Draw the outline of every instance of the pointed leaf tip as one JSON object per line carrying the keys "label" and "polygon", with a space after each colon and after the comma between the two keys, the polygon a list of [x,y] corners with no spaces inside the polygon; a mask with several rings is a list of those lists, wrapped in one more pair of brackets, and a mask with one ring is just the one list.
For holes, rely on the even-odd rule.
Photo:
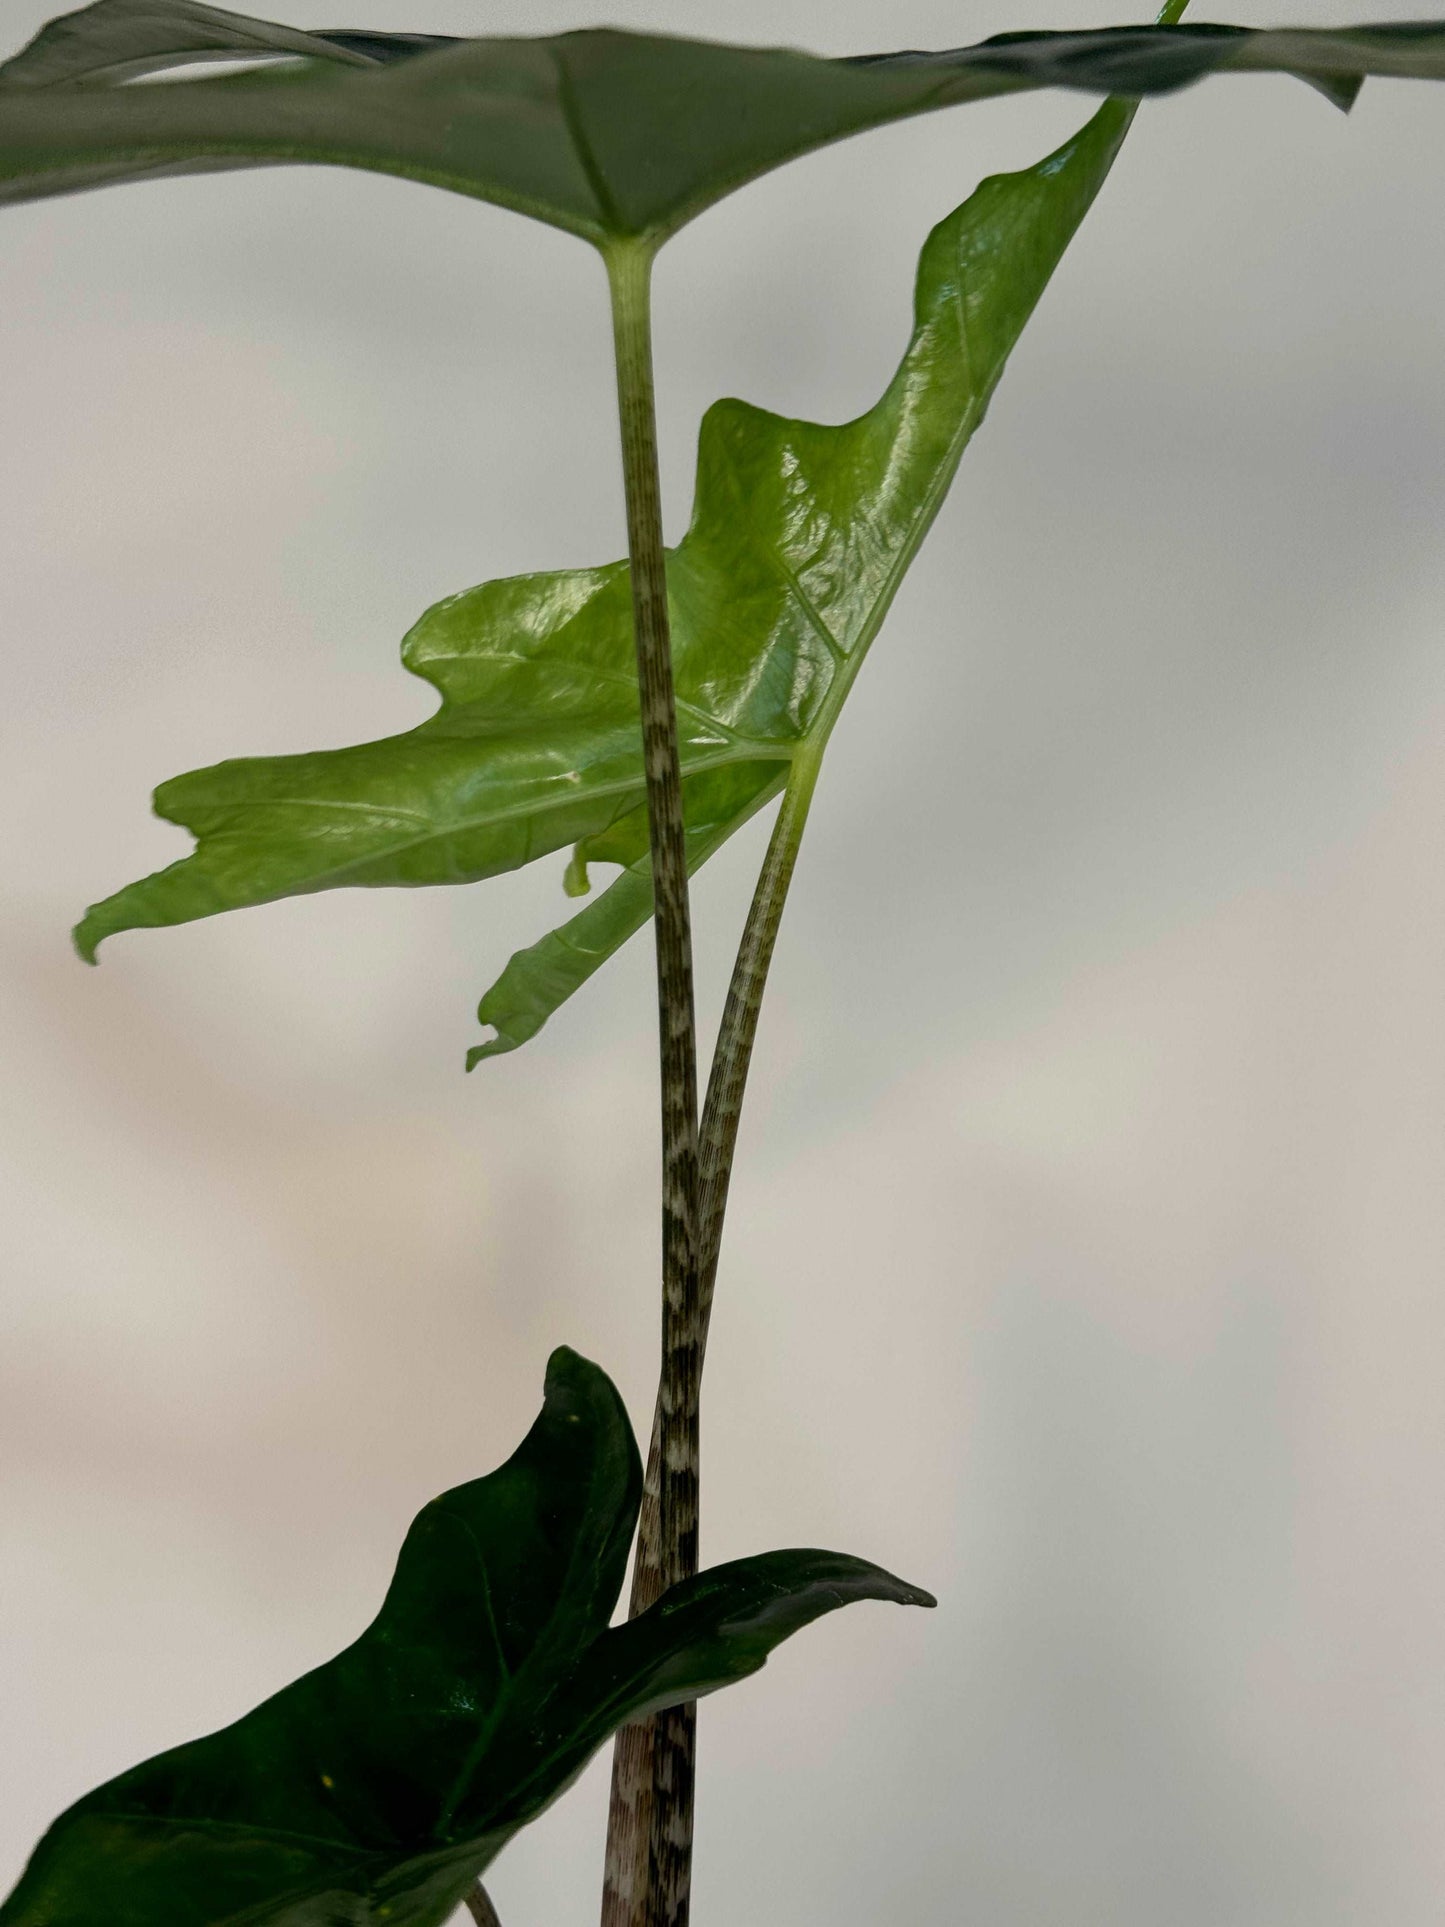
{"label": "pointed leaf tip", "polygon": [[759,1671],[777,1646],[815,1620],[842,1607],[867,1600],[933,1608],[933,1595],[864,1560],[815,1549],[792,1549],[757,1555],[708,1570],[673,1588],[646,1613],[611,1630],[603,1652],[614,1673],[626,1679],[628,1696],[639,1711],[651,1711],[704,1695]]}
{"label": "pointed leaf tip", "polygon": [[1339,76],[1316,80],[1313,84],[1346,115],[1350,113],[1364,86],[1364,77]]}
{"label": "pointed leaf tip", "polygon": [[583,1403],[599,1400],[620,1409],[621,1401],[608,1375],[599,1367],[571,1348],[560,1344],[549,1356],[544,1379],[544,1407],[566,1415]]}

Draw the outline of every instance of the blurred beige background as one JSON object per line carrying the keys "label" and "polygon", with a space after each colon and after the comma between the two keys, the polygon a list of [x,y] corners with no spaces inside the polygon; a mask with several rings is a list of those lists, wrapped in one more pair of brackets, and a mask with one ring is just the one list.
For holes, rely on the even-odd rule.
{"label": "blurred beige background", "polygon": [[[1445,1425],[1442,1421],[1445,448],[1444,90],[1374,82],[1348,120],[1296,83],[1247,78],[1145,109],[1116,175],[1045,300],[836,737],[781,948],[735,1200],[706,1398],[706,1555],[813,1542],[868,1554],[937,1589],[934,1616],[861,1608],[820,1626],[703,1714],[698,1927],[963,1920],[973,1927],[1424,1927],[1439,1920],[1445,1867]],[[562,915],[561,861],[475,891],[339,893],[115,944],[87,973],[65,935],[85,903],[185,849],[146,809],[155,781],[230,754],[313,748],[405,727],[432,699],[395,666],[400,633],[437,596],[492,575],[610,558],[622,540],[601,273],[587,249],[517,218],[393,181],[282,169],[81,196],[0,218],[0,544],[4,548],[3,1227],[0,1885],[63,1803],[140,1756],[225,1721],[360,1630],[416,1506],[505,1456],[533,1415],[547,1349],[565,1339],[610,1368],[645,1424],[653,1367],[655,1121],[647,944],[639,942],[523,1052],[462,1077],[475,1000],[510,952]],[[685,526],[697,416],[721,392],[831,420],[871,404],[901,349],[922,236],[986,172],[1035,160],[1089,112],[1063,96],[959,110],[830,150],[739,194],[663,256],[658,325],[669,524]],[[1107,7],[739,0],[727,9],[609,0],[608,21],[842,50],[954,44],[1014,25],[1099,25]],[[606,1786],[599,1766],[494,1872],[505,1927],[594,1919]],[[297,23],[522,32],[595,22],[576,0],[291,0]],[[697,897],[704,1007],[716,1012],[760,837],[706,872]],[[1410,7],[1319,2],[1254,19],[1390,18]],[[52,9],[11,0],[5,39],[17,45]]]}

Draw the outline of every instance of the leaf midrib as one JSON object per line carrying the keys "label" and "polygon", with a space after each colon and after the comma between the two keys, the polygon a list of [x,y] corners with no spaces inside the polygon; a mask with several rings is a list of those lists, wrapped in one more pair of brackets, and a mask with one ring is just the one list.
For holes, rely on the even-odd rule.
{"label": "leaf midrib", "polygon": [[624,231],[619,208],[612,190],[582,121],[573,78],[559,45],[554,41],[547,47],[557,79],[557,101],[575,156],[597,204],[600,227],[619,237]]}
{"label": "leaf midrib", "polygon": [[[615,1508],[612,1529],[599,1535],[588,1527],[616,1473],[604,1450],[599,1450],[584,1481],[587,1498],[554,1603],[515,1673],[505,1666],[509,1691],[499,1692],[496,1705],[458,1767],[433,1828],[433,1838],[448,1846],[453,1842],[445,1834],[483,1764],[493,1738],[507,1711],[510,1697],[523,1695],[531,1672],[544,1660],[551,1659],[556,1677],[531,1704],[538,1717],[554,1697],[563,1676],[556,1674],[555,1659],[548,1637],[570,1605],[584,1603],[588,1576],[595,1577],[598,1559],[623,1517],[630,1518],[629,1537],[640,1505],[640,1488],[632,1513]],[[601,1634],[596,1634],[577,1650],[574,1665],[579,1672],[606,1629],[605,1620]],[[465,1520],[483,1572],[490,1612],[490,1578],[482,1545]],[[547,1757],[546,1765],[555,1760],[555,1752]],[[537,1777],[535,1770],[523,1787]]]}
{"label": "leaf midrib", "polygon": [[[96,1807],[89,1810],[98,1818],[134,1827],[153,1827],[159,1830],[180,1827],[204,1833],[243,1833],[248,1837],[318,1848],[356,1850],[356,1837],[331,1837],[290,1830],[263,1823],[201,1815],[141,1813]],[[384,1849],[369,1849],[365,1857],[374,1859],[384,1857]],[[212,1737],[221,1738],[223,1730]]]}
{"label": "leaf midrib", "polygon": [[[641,770],[636,775],[604,783],[595,783],[570,791],[566,797],[518,804],[460,820],[445,827],[430,828],[427,833],[341,865],[308,874],[308,894],[374,863],[402,856],[429,843],[516,820],[546,816],[578,802],[645,791]],[[756,762],[791,762],[800,746],[800,741],[782,744],[751,743],[749,738],[748,750],[735,749],[685,761],[683,776],[704,774],[715,769]],[[266,799],[268,807],[288,807],[305,803],[322,809],[330,806],[327,799],[275,797]],[[210,841],[221,840],[225,832],[212,832]],[[173,868],[194,861],[195,852]]]}

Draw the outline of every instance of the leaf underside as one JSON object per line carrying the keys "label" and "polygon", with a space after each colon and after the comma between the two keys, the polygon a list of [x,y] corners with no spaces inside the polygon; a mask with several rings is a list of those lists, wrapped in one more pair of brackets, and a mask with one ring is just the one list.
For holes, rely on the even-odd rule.
{"label": "leaf underside", "polygon": [[497,1472],[441,1495],[412,1523],[380,1615],[352,1646],[219,1733],[160,1755],[85,1796],[50,1828],[0,1915],[1,1927],[441,1927],[503,1844],[566,1787],[597,1748],[628,1718],[715,1690],[760,1668],[775,1645],[819,1616],[859,1598],[931,1606],[931,1596],[864,1562],[822,1551],[782,1551],[717,1567],[671,1590],[647,1615],[610,1629],[638,1508],[641,1480],[636,1444],[616,1390],[600,1370],[564,1348],[550,1360],[543,1410],[521,1447]]}
{"label": "leaf underside", "polygon": [[[497,1033],[472,1059],[521,1044],[652,912],[627,565],[493,581],[439,603],[404,641],[403,662],[441,692],[437,715],[406,734],[346,749],[225,763],[163,784],[155,808],[198,838],[194,854],[93,907],[76,932],[84,955],[119,929],[173,924],[231,909],[339,886],[461,883],[489,877],[576,843],[580,859],[626,866],[598,900],[511,963],[480,1009]],[[888,390],[868,413],[839,427],[785,419],[735,400],[715,404],[702,423],[693,524],[667,561],[689,856],[696,865],[781,789],[796,756],[817,753],[985,409],[1009,352],[1115,156],[1133,110],[1111,102],[1071,141],[1035,168],[989,180],[928,236],[919,265],[912,338]]]}
{"label": "leaf underside", "polygon": [[[183,0],[103,0],[53,23],[0,70],[0,200],[20,201],[143,177],[281,161],[349,165],[426,181],[507,206],[600,243],[623,236],[663,237],[743,183],[825,143],[895,119],[1005,93],[1050,86],[1133,96],[1172,91],[1217,70],[1292,72],[1348,106],[1365,75],[1445,77],[1445,24],[1430,22],[1324,30],[1257,30],[1205,24],[1005,35],[959,50],[829,60],[801,52],[596,29],[546,38],[473,38],[288,29]],[[248,73],[184,75],[163,85],[133,84],[162,71],[222,58],[264,63]]]}

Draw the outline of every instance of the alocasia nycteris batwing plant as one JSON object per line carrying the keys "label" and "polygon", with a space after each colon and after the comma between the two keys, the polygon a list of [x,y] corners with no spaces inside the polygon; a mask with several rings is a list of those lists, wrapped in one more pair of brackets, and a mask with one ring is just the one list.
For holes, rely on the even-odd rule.
{"label": "alocasia nycteris batwing plant", "polygon": [[[536,40],[294,30],[182,0],[105,0],[52,25],[0,71],[0,200],[17,201],[151,176],[294,160],[395,173],[517,209],[596,244],[611,275],[629,513],[630,561],[485,585],[437,604],[407,637],[404,661],[443,697],[435,717],[405,735],[351,749],[223,764],[164,785],[157,807],[197,835],[195,854],[95,906],[76,933],[86,955],[107,935],[337,886],[474,882],[575,843],[568,887],[583,890],[590,861],[624,866],[600,900],[511,962],[480,1008],[497,1033],[471,1060],[520,1044],[656,909],[664,1024],[664,1377],[658,1479],[644,1501],[637,1570],[669,1591],[620,1631],[606,1630],[639,1503],[636,1452],[608,1381],[568,1353],[554,1359],[544,1416],[508,1467],[439,1501],[417,1521],[382,1616],[356,1646],[220,1735],[160,1757],[85,1798],[52,1829],[0,1919],[8,1927],[442,1922],[509,1834],[543,1806],[618,1724],[751,1671],[785,1633],[849,1597],[927,1598],[855,1560],[786,1552],[689,1578],[696,1533],[696,1391],[739,1105],[772,942],[827,735],[1027,318],[1110,167],[1134,110],[1117,99],[1039,167],[989,181],[932,232],[920,260],[913,335],[890,388],[859,420],[831,428],[720,402],[704,420],[692,529],[665,560],[657,511],[647,312],[650,258],[678,227],[748,180],[828,141],[914,113],[1044,85],[1143,96],[1228,69],[1293,72],[1345,106],[1367,73],[1445,77],[1445,28],[1438,23],[1307,32],[1168,25],[1077,34],[1012,34],[963,50],[824,60],[794,52],[598,30]],[[745,934],[697,1142],[685,874],[782,790],[784,799]],[[648,1828],[609,1858],[608,1925],[685,1921],[690,1747],[683,1722],[660,1752],[649,1886],[622,1867]],[[135,85],[213,59],[251,62],[246,71]]]}
{"label": "alocasia nycteris batwing plant", "polygon": [[[285,140],[285,156],[392,167],[507,204],[602,243],[644,234],[651,245],[745,179],[844,131],[1025,85],[1168,89],[1218,67],[1279,67],[1349,92],[1365,72],[1445,73],[1445,29],[1430,25],[1273,34],[1200,26],[1014,36],[954,53],[833,62],[797,53],[611,33],[580,33],[543,41],[433,41],[430,37],[299,33],[168,0],[106,0],[55,24],[0,72],[6,111],[0,131],[0,197],[24,198],[86,184],[71,171],[89,139],[129,178],[153,171],[167,142],[197,156],[196,116],[242,165]],[[352,750],[230,763],[169,782],[156,794],[159,813],[197,835],[197,854],[93,907],[76,932],[87,957],[106,936],[336,886],[473,882],[578,842],[577,889],[588,861],[618,861],[627,869],[597,903],[512,962],[480,1009],[497,1034],[470,1061],[521,1043],[651,912],[645,798],[638,735],[627,563],[488,584],[437,604],[406,637],[402,660],[442,694],[439,714],[407,735]],[[839,428],[785,420],[736,402],[718,403],[703,423],[694,524],[667,565],[690,861],[694,867],[789,781],[808,782],[833,721],[1033,305],[1104,175],[1129,117],[1121,103],[1038,168],[990,182],[933,233],[920,264],[913,337],[893,384],[869,414]],[[113,83],[189,59],[282,54],[308,65],[140,91]],[[386,144],[379,161],[334,134],[351,113]],[[453,151],[449,175],[409,144],[441,126]]]}

